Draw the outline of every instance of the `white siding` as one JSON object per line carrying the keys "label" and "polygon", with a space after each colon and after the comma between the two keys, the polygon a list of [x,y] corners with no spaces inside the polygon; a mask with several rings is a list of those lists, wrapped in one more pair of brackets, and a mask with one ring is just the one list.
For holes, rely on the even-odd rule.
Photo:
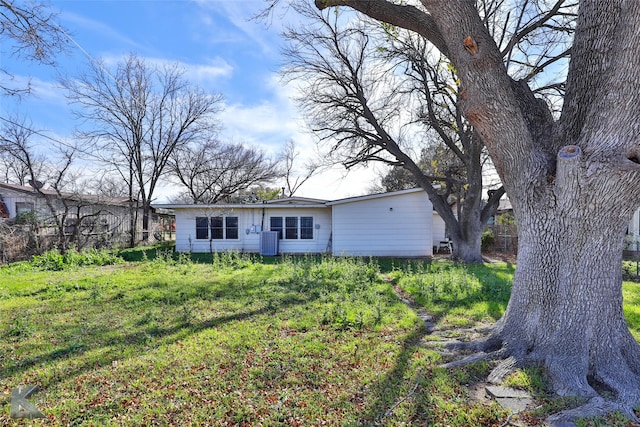
{"label": "white siding", "polygon": [[636,210],[636,211],[631,219],[627,229],[627,232],[625,236],[625,245],[624,249],[631,250],[640,250],[640,210]]}
{"label": "white siding", "polygon": [[266,209],[264,226],[266,231],[269,231],[270,217],[283,217],[292,216],[296,217],[307,216],[312,216],[314,221],[314,228],[313,239],[301,239],[293,240],[281,239],[279,242],[279,252],[284,253],[322,253],[327,251],[331,232],[331,208],[327,207],[321,208],[290,208],[278,209],[270,208]]}
{"label": "white siding", "polygon": [[33,195],[2,188],[0,191],[4,204],[8,211],[9,218],[14,218],[17,214],[16,205],[19,203],[26,203],[31,204],[36,212],[41,212],[49,213],[45,203],[42,199],[37,197],[35,191]]}
{"label": "white siding", "polygon": [[640,235],[640,210],[636,210],[629,224],[627,234],[636,236]]}
{"label": "white siding", "polygon": [[440,214],[433,210],[433,223],[432,230],[433,242],[433,246],[438,247],[440,242],[441,241],[446,239],[446,228],[445,223]]}
{"label": "white siding", "polygon": [[[312,216],[314,220],[314,230],[313,239],[297,240],[279,240],[279,253],[318,253],[326,250],[331,228],[331,209],[324,207],[313,207],[279,208],[271,206],[224,209],[218,209],[211,207],[199,207],[195,206],[187,208],[174,208],[176,220],[176,250],[180,252],[206,252],[233,251],[259,253],[259,231],[263,229],[268,232],[271,216]],[[195,217],[203,217],[222,216],[238,216],[238,240],[200,240],[196,239]]]}
{"label": "white siding", "polygon": [[433,220],[432,205],[424,191],[416,191],[408,193],[382,195],[378,197],[362,198],[333,204],[333,255],[374,256],[432,256],[433,237],[431,233]]}

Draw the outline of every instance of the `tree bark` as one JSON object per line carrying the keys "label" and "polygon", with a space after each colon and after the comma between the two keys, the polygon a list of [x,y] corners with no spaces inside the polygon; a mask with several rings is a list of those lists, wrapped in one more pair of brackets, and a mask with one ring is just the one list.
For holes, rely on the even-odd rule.
{"label": "tree bark", "polygon": [[496,327],[492,344],[498,342],[522,364],[534,363],[546,368],[555,391],[561,395],[594,398],[603,389],[613,394],[623,410],[632,415],[632,407],[640,401],[640,348],[629,332],[622,309],[621,271],[623,235],[634,205],[620,206],[620,183],[605,176],[590,176],[578,146],[567,146],[559,152],[554,190],[555,199],[552,203],[547,199],[520,204],[517,215],[519,227],[519,246],[518,263],[511,297],[506,313]]}

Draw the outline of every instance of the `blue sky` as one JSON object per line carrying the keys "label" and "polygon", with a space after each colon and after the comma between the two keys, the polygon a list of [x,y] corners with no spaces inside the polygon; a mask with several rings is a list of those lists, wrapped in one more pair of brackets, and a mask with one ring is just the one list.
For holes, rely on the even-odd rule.
{"label": "blue sky", "polygon": [[[206,90],[222,93],[225,98],[225,109],[221,116],[224,128],[221,137],[227,140],[255,145],[270,153],[278,153],[283,143],[293,139],[304,156],[313,156],[314,147],[313,138],[307,133],[291,96],[295,87],[282,85],[278,71],[284,59],[280,55],[282,21],[293,22],[298,18],[291,12],[285,14],[277,13],[270,24],[249,19],[266,4],[260,0],[50,0],[52,8],[60,12],[57,22],[68,30],[73,40],[69,54],[59,57],[57,70],[44,66],[17,61],[3,53],[2,66],[12,72],[18,83],[30,76],[35,94],[20,101],[5,97],[0,98],[2,114],[15,113],[28,117],[35,128],[56,139],[70,138],[75,124],[70,108],[66,104],[63,91],[57,87],[57,72],[72,76],[83,70],[87,63],[87,55],[114,63],[132,52],[153,62],[177,62],[186,69],[185,77]],[[349,173],[344,179],[344,170],[336,169],[314,177],[296,195],[330,199],[365,194],[373,178],[373,170],[361,170]],[[163,202],[174,190],[167,185],[158,196]]]}

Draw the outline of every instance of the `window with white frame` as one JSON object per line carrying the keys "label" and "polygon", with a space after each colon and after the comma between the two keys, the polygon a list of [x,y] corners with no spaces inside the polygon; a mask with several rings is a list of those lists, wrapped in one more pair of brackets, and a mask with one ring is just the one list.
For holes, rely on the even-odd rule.
{"label": "window with white frame", "polygon": [[313,235],[314,225],[312,216],[286,216],[284,217],[270,217],[270,231],[278,231],[280,239],[289,240],[308,240],[313,239]]}
{"label": "window with white frame", "polygon": [[239,233],[239,222],[237,216],[217,216],[215,217],[196,217],[196,239],[203,240],[234,240],[238,239]]}

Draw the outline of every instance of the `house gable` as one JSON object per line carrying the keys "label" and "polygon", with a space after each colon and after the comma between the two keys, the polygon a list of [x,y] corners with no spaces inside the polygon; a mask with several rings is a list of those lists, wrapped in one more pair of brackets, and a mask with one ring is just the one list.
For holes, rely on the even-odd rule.
{"label": "house gable", "polygon": [[333,239],[333,253],[337,255],[368,256],[431,256],[433,252],[432,223],[434,218],[432,213],[433,209],[426,193],[420,188],[346,199],[328,203],[332,205]]}

